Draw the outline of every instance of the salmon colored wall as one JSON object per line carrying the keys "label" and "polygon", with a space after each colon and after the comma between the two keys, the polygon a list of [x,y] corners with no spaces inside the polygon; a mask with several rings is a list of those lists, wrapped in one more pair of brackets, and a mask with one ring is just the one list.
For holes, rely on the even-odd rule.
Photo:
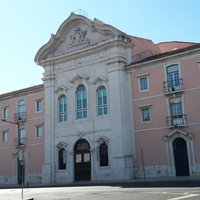
{"label": "salmon colored wall", "polygon": [[165,149],[165,146],[163,138],[166,135],[161,132],[163,131],[154,131],[156,130],[149,132],[144,132],[136,133],[135,137],[136,143],[136,149],[137,155],[136,153],[137,160],[139,165],[142,165],[142,160],[141,149],[143,149],[143,157],[144,163],[146,166],[151,165],[162,165],[166,164],[167,161]]}
{"label": "salmon colored wall", "polygon": [[[186,127],[178,127],[178,130],[192,134],[193,138],[195,161],[196,163],[200,163],[200,157],[198,156],[200,151],[200,108],[199,104],[200,100],[200,65],[198,64],[200,57],[199,55],[192,55],[182,58],[177,56],[175,59],[165,60],[162,62],[155,62],[149,65],[132,68],[132,84],[133,104],[134,126],[135,131],[136,153],[137,164],[141,166],[142,165],[141,154],[141,149],[143,149],[144,159],[144,166],[167,165],[167,155],[164,137],[169,135],[176,129],[167,127],[166,118],[168,115],[168,96],[164,94],[163,83],[165,80],[165,74],[166,66],[173,64],[180,64],[180,69],[181,77],[183,80],[183,92],[179,94],[183,96],[183,104],[186,116]],[[151,105],[151,122],[141,124],[140,107],[145,105]],[[149,77],[149,91],[145,92],[139,92],[139,87],[138,76],[142,75],[146,73]]]}
{"label": "salmon colored wall", "polygon": [[[23,95],[17,94],[17,97],[11,97],[10,99],[2,100],[0,102],[0,116],[2,119],[2,108],[8,105],[8,116],[9,116],[7,120],[13,122],[14,120],[14,114],[18,112],[17,107],[17,103],[19,99],[25,99],[26,104],[27,120],[25,124],[26,136],[27,140],[26,141],[26,145],[25,152],[28,153],[28,160],[27,165],[28,169],[28,173],[42,173],[42,168],[44,157],[44,105],[42,112],[36,112],[36,99],[43,99],[44,104],[44,93],[42,92],[37,92],[31,91],[30,93]],[[0,142],[0,159],[4,161],[0,165],[1,176],[6,175],[13,175],[13,173],[16,173],[17,168],[17,156],[13,154],[18,151],[14,145],[14,139],[18,137],[17,132],[17,126],[13,124],[0,122],[0,135],[1,133]],[[36,137],[36,125],[40,125],[38,124],[43,124],[43,135],[40,139]],[[8,130],[8,142],[4,143],[2,141],[2,130]]]}

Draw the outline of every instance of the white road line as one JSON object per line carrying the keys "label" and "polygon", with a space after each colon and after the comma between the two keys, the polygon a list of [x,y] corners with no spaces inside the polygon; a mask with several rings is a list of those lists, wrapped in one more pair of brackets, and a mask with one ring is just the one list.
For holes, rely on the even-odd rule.
{"label": "white road line", "polygon": [[185,199],[197,196],[199,196],[200,194],[190,194],[188,195],[179,197],[167,199],[168,200],[178,200]]}

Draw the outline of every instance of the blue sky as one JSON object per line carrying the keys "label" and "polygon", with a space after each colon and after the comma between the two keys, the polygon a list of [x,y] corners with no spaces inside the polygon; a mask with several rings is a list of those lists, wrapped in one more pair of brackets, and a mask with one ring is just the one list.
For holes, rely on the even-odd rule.
{"label": "blue sky", "polygon": [[34,57],[39,48],[49,40],[51,33],[55,33],[61,24],[71,13],[80,9],[84,10],[87,14],[88,18],[92,19],[97,18],[107,23],[112,25],[128,34],[149,39],[156,43],[163,41],[185,41],[200,42],[200,1],[198,0],[122,0],[98,0],[12,0],[0,0],[0,22],[1,26],[0,35],[0,72],[1,76],[0,83],[0,94],[42,83],[41,79],[42,77],[43,69],[34,63]]}

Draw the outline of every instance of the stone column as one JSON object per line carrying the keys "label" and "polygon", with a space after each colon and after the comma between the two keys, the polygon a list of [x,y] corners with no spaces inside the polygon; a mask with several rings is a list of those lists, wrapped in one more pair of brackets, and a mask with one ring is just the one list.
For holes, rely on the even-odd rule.
{"label": "stone column", "polygon": [[133,152],[131,146],[133,145],[131,137],[132,135],[130,128],[130,105],[128,95],[127,80],[126,73],[124,67],[126,63],[122,60],[118,58],[117,59],[108,63],[109,87],[110,114],[111,139],[111,154],[112,159],[111,162],[112,168],[113,178],[124,179],[130,179],[133,175]]}
{"label": "stone column", "polygon": [[54,132],[55,128],[54,125],[55,121],[54,116],[55,112],[54,107],[55,109],[54,102],[54,94],[55,80],[55,76],[53,72],[53,66],[49,66],[48,69],[46,66],[45,71],[44,77],[45,93],[45,132],[44,161],[42,172],[42,183],[45,184],[50,184],[54,183],[54,136]]}

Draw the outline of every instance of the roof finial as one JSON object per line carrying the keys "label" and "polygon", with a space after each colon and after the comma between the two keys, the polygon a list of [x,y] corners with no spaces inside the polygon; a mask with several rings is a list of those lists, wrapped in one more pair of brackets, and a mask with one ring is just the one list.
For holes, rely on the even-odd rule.
{"label": "roof finial", "polygon": [[85,11],[81,9],[79,9],[73,12],[74,13],[85,16],[86,18],[88,15],[89,14]]}

